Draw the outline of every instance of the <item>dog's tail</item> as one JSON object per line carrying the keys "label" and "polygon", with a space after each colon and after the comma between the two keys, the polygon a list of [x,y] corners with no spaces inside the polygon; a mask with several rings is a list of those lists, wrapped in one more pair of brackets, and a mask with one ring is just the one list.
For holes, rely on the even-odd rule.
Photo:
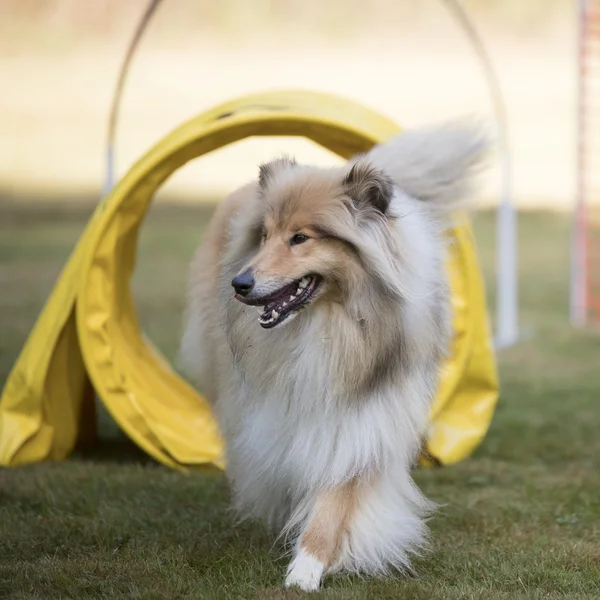
{"label": "dog's tail", "polygon": [[463,122],[457,122],[422,129],[408,130],[397,135],[387,142],[373,148],[367,155],[369,161],[393,180],[396,186],[409,195],[421,201],[435,212],[444,212],[464,207],[474,191],[476,176],[482,171],[491,146],[491,140],[484,128],[475,124]]}

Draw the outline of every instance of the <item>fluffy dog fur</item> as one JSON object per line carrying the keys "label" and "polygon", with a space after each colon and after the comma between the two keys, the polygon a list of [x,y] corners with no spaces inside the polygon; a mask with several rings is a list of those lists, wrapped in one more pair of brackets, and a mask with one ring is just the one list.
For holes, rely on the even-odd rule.
{"label": "fluffy dog fur", "polygon": [[[284,158],[262,166],[258,180],[236,191],[218,207],[207,235],[192,264],[181,356],[182,366],[212,404],[226,442],[229,475],[236,507],[242,515],[264,519],[294,540],[286,584],[317,590],[324,575],[339,570],[376,574],[410,568],[409,556],[424,547],[427,530],[424,519],[434,508],[415,485],[410,475],[426,432],[429,409],[436,390],[438,371],[451,335],[449,295],[443,264],[448,210],[469,194],[473,172],[487,146],[484,137],[472,127],[447,126],[406,132],[337,168],[314,168]],[[282,301],[258,317],[255,307],[284,288],[304,294],[308,279],[310,296],[300,309],[273,328]],[[254,286],[248,295],[233,297],[232,278],[247,271],[254,275]]]}

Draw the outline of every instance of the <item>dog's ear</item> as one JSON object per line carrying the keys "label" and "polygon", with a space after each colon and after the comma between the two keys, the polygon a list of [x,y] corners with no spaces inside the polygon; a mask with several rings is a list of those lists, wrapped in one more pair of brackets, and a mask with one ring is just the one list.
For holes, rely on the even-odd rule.
{"label": "dog's ear", "polygon": [[350,197],[357,209],[362,210],[374,209],[380,213],[386,214],[393,196],[393,185],[392,180],[381,171],[377,169],[367,160],[361,158],[353,164],[343,181],[344,192]]}
{"label": "dog's ear", "polygon": [[285,168],[293,167],[297,165],[296,161],[290,157],[285,156],[269,162],[261,164],[259,168],[259,176],[258,181],[260,187],[264,192],[278,171]]}

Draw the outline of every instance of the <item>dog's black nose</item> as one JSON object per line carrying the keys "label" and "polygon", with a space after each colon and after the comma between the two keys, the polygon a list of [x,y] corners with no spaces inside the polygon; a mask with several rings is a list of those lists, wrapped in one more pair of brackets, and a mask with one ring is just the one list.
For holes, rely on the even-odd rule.
{"label": "dog's black nose", "polygon": [[245,296],[251,291],[255,284],[255,280],[252,269],[249,268],[245,271],[239,274],[233,279],[231,283],[235,290],[238,295]]}

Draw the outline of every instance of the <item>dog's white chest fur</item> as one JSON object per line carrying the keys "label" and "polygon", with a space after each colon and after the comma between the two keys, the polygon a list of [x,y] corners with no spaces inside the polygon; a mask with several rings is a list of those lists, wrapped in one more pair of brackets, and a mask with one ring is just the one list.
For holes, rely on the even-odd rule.
{"label": "dog's white chest fur", "polygon": [[[225,433],[229,441],[228,454],[230,472],[244,507],[251,514],[276,521],[286,517],[290,508],[314,489],[336,485],[359,475],[363,477],[382,471],[396,461],[405,469],[418,448],[434,382],[431,376],[424,376],[423,370],[402,372],[402,360],[391,361],[393,371],[382,382],[365,380],[352,370],[367,369],[361,324],[353,329],[336,313],[316,310],[306,316],[308,323],[301,320],[282,331],[264,332],[258,328],[254,315],[245,308],[232,323],[229,342],[248,349],[237,353],[235,366],[227,383],[221,390],[218,406],[221,422],[229,429]],[[357,381],[361,386],[353,388],[350,381]]]}

